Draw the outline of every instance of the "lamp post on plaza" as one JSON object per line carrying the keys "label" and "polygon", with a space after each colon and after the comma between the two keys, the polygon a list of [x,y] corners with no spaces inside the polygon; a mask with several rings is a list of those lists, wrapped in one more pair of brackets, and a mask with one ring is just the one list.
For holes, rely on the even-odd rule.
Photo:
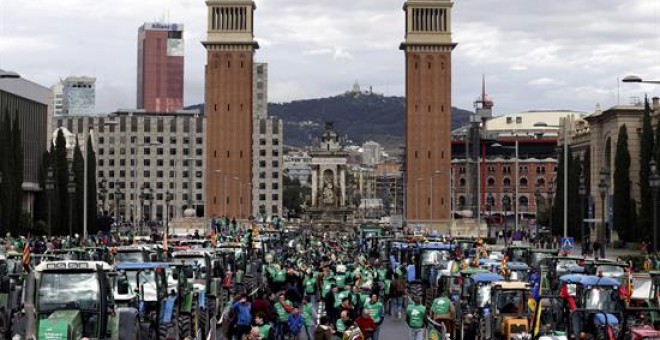
{"label": "lamp post on plaza", "polygon": [[600,257],[605,259],[605,244],[606,224],[605,220],[606,200],[609,184],[609,177],[610,173],[604,167],[600,171],[600,181],[598,187],[602,202],[601,221],[601,231],[599,236],[600,246]]}
{"label": "lamp post on plaza", "polygon": [[73,206],[73,201],[74,195],[76,192],[76,187],[75,178],[73,174],[74,173],[70,171],[69,176],[68,188],[69,198],[69,236],[73,235],[73,229],[72,224],[73,220],[72,216]]}
{"label": "lamp post on plaza", "polygon": [[106,200],[108,191],[107,186],[107,180],[104,178],[102,178],[99,184],[99,199],[101,202],[101,212],[105,212]]}
{"label": "lamp post on plaza", "polygon": [[660,190],[660,174],[658,174],[657,168],[654,160],[651,160],[650,167],[651,173],[649,177],[649,184],[651,188],[653,201],[653,232],[652,249],[653,253],[656,253],[658,249],[657,242],[658,225],[657,206],[657,197]]}
{"label": "lamp post on plaza", "polygon": [[139,197],[140,205],[140,218],[138,222],[139,224],[139,234],[141,235],[143,230],[144,216],[144,211],[143,213],[144,207],[144,202],[146,197],[145,188],[143,185],[140,189]]}
{"label": "lamp post on plaza", "polygon": [[168,236],[169,234],[169,217],[170,219],[169,212],[169,208],[170,204],[173,199],[173,194],[168,190],[167,189],[165,196],[165,203],[166,201],[165,210],[166,215],[165,222],[165,229]]}
{"label": "lamp post on plaza", "polygon": [[505,218],[504,233],[504,238],[505,246],[507,246],[508,220],[507,216],[508,214],[509,209],[510,211],[511,200],[510,198],[507,194],[503,199],[503,205]]}
{"label": "lamp post on plaza", "polygon": [[51,203],[52,193],[55,187],[54,175],[54,171],[52,165],[48,166],[46,183],[48,214],[48,237],[52,236]]}
{"label": "lamp post on plaza", "polygon": [[549,204],[549,229],[552,234],[553,232],[553,208],[554,188],[554,180],[553,180],[551,181],[550,181],[548,186],[547,197]]}
{"label": "lamp post on plaza", "polygon": [[490,240],[491,236],[491,225],[492,213],[492,209],[494,205],[494,198],[492,194],[489,189],[487,195],[487,206],[489,217],[488,215],[487,224],[487,236]]}
{"label": "lamp post on plaza", "polygon": [[115,201],[115,207],[114,212],[115,218],[115,222],[118,226],[119,222],[119,217],[120,201],[122,194],[122,193],[119,186],[119,182],[116,182],[115,185],[114,197]]}
{"label": "lamp post on plaza", "polygon": [[579,222],[581,230],[581,240],[583,253],[586,253],[588,249],[586,246],[585,237],[584,211],[585,200],[587,192],[584,175],[584,171],[581,170],[579,181],[579,185],[578,190],[580,201],[580,217]]}

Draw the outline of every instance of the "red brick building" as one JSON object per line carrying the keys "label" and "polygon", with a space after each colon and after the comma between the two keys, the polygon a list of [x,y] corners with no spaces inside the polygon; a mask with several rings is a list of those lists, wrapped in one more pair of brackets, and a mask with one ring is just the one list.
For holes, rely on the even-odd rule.
{"label": "red brick building", "polygon": [[[438,226],[441,222],[450,220],[449,182],[448,178],[451,165],[451,67],[452,51],[455,46],[451,38],[451,10],[453,2],[446,0],[433,1],[417,0],[409,0],[403,5],[406,16],[406,37],[400,48],[405,52],[406,64],[406,141],[405,164],[406,200],[405,218],[408,223],[417,223]],[[429,181],[434,181],[432,186]]]}
{"label": "red brick building", "polygon": [[183,109],[184,71],[184,59],[183,28],[182,24],[146,23],[138,29],[137,109],[144,109],[148,112],[174,112]]}
{"label": "red brick building", "polygon": [[245,220],[250,216],[252,197],[252,192],[249,188],[252,183],[253,79],[253,55],[258,46],[253,35],[253,14],[255,7],[254,1],[240,0],[207,0],[208,16],[208,38],[203,43],[207,50],[205,112],[207,116],[206,133],[205,194],[207,205],[205,210],[207,217],[224,215],[239,220]]}

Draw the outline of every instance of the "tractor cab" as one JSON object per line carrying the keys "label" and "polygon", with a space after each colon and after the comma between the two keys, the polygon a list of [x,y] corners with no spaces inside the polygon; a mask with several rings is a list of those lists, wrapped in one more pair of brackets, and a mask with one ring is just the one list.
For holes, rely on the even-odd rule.
{"label": "tractor cab", "polygon": [[500,275],[492,273],[479,273],[471,276],[467,281],[469,282],[467,290],[469,291],[468,304],[468,310],[476,314],[486,313],[489,314],[493,307],[491,304],[491,287],[493,282],[504,281],[504,277]]}
{"label": "tractor cab", "polygon": [[545,259],[558,256],[559,252],[557,249],[545,249],[531,248],[528,261],[527,260],[527,265],[532,268],[538,268],[542,264]]}
{"label": "tractor cab", "polygon": [[[25,307],[28,326],[26,338],[47,339],[53,338],[62,339],[79,339],[83,337],[102,339],[120,335],[136,337],[139,329],[136,325],[135,310],[118,308],[114,304],[110,276],[112,269],[107,263],[98,261],[55,261],[42,263],[36,267],[34,272],[30,274],[26,282]],[[122,328],[118,328],[121,322]]]}
{"label": "tractor cab", "polygon": [[505,254],[509,259],[509,261],[513,262],[517,262],[528,263],[531,255],[532,248],[528,246],[510,246],[506,249]]}
{"label": "tractor cab", "polygon": [[535,309],[532,314],[531,323],[531,332],[533,339],[544,340],[567,340],[568,328],[568,320],[565,316],[565,312],[564,301],[559,296],[551,295],[541,295],[535,305]]}
{"label": "tractor cab", "polygon": [[603,277],[607,277],[612,278],[616,280],[621,284],[624,279],[626,275],[626,271],[630,268],[630,264],[626,263],[603,260],[586,260],[585,263],[585,270],[586,274],[591,275],[602,275]]}
{"label": "tractor cab", "polygon": [[571,329],[575,331],[578,330],[583,330],[593,334],[597,334],[605,338],[608,333],[618,334],[620,329],[624,304],[619,294],[619,289],[620,283],[614,279],[606,277],[588,275],[584,275],[576,283],[576,294],[575,299],[578,309],[571,314]]}
{"label": "tractor cab", "polygon": [[491,285],[491,300],[490,305],[494,312],[490,315],[485,317],[486,335],[482,338],[503,339],[510,340],[519,338],[525,336],[529,333],[529,321],[528,300],[530,291],[530,287],[528,283],[524,282],[512,282],[493,282]]}
{"label": "tractor cab", "polygon": [[140,262],[150,262],[150,252],[147,247],[143,246],[121,246],[113,248],[114,256],[114,264],[119,264],[125,262],[133,262],[131,263]]}

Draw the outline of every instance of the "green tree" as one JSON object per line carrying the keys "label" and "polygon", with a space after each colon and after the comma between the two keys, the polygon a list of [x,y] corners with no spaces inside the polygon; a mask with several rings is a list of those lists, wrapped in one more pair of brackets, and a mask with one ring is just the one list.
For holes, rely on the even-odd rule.
{"label": "green tree", "polygon": [[639,219],[637,221],[640,234],[649,236],[652,232],[651,226],[652,218],[652,198],[649,183],[650,168],[649,167],[650,162],[653,157],[654,147],[654,139],[651,114],[652,116],[652,112],[648,98],[649,97],[645,97],[645,105],[642,122],[642,127],[640,145],[640,164],[639,177],[640,199]]}
{"label": "green tree", "polygon": [[88,163],[88,174],[87,178],[88,182],[87,195],[87,202],[88,214],[87,218],[88,230],[89,233],[96,233],[97,208],[96,163],[96,158],[91,135],[88,136],[86,151],[86,155]]}
{"label": "green tree", "polygon": [[76,138],[76,142],[73,153],[72,172],[73,170],[76,192],[73,201],[74,206],[72,218],[73,218],[73,232],[81,234],[83,233],[84,203],[83,193],[84,187],[84,161],[82,152],[78,142],[78,138]]}
{"label": "green tree", "polygon": [[635,231],[628,227],[633,225],[631,210],[632,205],[630,195],[630,178],[629,174],[630,168],[630,155],[628,149],[628,135],[625,123],[619,130],[615,158],[614,183],[614,198],[613,202],[614,222],[614,228],[617,232],[620,238],[624,241],[632,241],[635,237]]}
{"label": "green tree", "polygon": [[52,201],[53,204],[52,211],[56,211],[54,222],[53,234],[60,235],[68,235],[69,209],[69,198],[68,189],[69,173],[67,157],[66,140],[61,130],[59,130],[56,139],[54,152],[51,152],[55,181],[55,190]]}

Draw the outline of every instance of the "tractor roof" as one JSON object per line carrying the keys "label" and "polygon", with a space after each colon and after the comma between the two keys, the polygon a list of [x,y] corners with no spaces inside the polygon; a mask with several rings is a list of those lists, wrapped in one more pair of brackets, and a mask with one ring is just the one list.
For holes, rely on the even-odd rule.
{"label": "tractor roof", "polygon": [[580,284],[584,285],[585,286],[597,286],[616,287],[620,286],[620,283],[616,280],[612,278],[606,277],[593,276],[589,275],[591,276],[585,276],[580,280]]}
{"label": "tractor roof", "polygon": [[493,286],[502,290],[530,290],[529,283],[525,282],[509,281],[498,281],[492,283]]}
{"label": "tractor roof", "polygon": [[504,281],[504,277],[500,275],[492,273],[479,273],[471,276],[471,279],[476,283],[489,283],[497,281]]}
{"label": "tractor roof", "polygon": [[115,266],[116,270],[121,270],[133,271],[142,270],[154,270],[158,268],[164,268],[162,269],[168,268],[168,263],[150,262],[124,262]]}
{"label": "tractor roof", "polygon": [[68,260],[64,261],[53,261],[43,262],[38,265],[35,269],[36,272],[63,271],[96,271],[97,266],[101,266],[104,271],[112,271],[112,266],[105,262],[99,261],[83,261]]}

